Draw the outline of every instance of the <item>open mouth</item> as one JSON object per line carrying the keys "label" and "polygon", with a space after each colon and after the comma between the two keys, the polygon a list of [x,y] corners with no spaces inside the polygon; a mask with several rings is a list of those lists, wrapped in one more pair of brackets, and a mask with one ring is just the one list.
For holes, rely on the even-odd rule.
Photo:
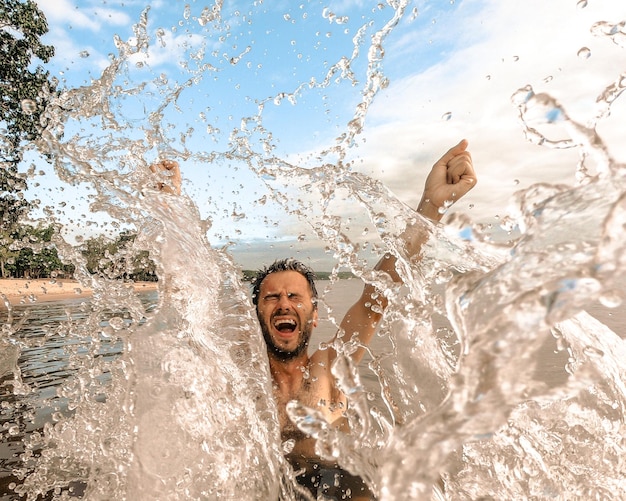
{"label": "open mouth", "polygon": [[292,319],[279,319],[274,321],[274,328],[280,333],[286,335],[292,334],[296,330],[297,326],[296,321]]}

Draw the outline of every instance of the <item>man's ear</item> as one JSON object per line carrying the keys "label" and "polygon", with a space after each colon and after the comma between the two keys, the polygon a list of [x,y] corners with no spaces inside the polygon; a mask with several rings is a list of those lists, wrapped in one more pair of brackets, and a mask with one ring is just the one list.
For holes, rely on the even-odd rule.
{"label": "man's ear", "polygon": [[317,327],[318,323],[318,309],[316,308],[313,313],[313,321],[312,323],[313,327]]}

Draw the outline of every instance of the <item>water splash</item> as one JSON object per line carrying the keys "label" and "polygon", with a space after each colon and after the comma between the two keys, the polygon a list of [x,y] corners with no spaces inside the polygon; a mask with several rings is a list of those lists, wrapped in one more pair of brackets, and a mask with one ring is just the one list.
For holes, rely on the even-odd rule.
{"label": "water splash", "polygon": [[[79,250],[59,235],[54,243],[64,259],[76,265],[76,277],[95,292],[92,301],[53,334],[74,339],[67,358],[74,376],[56,389],[54,416],[26,442],[15,492],[29,499],[50,493],[61,500],[64,490],[91,499],[165,498],[170,499],[297,499],[299,495],[283,456],[266,357],[246,289],[228,253],[207,242],[206,230],[214,221],[202,220],[193,201],[157,193],[146,165],[154,157],[197,161],[208,169],[225,161],[247,166],[267,188],[261,206],[271,199],[287,213],[303,218],[341,266],[382,289],[391,302],[379,336],[389,342],[389,351],[373,355],[369,364],[381,387],[374,404],[347,355],[354,345],[335,346],[341,355],[332,370],[352,403],[350,435],[331,428],[314,410],[290,403],[289,412],[300,428],[316,438],[318,454],[338,460],[348,470],[363,477],[381,499],[427,499],[442,477],[446,489],[437,494],[454,499],[542,497],[606,498],[625,494],[621,479],[625,406],[622,340],[583,311],[592,299],[610,298],[618,305],[624,276],[624,166],[615,160],[596,129],[623,92],[623,74],[599,94],[595,115],[584,124],[572,119],[565,106],[549,94],[525,86],[512,95],[524,133],[531,142],[552,149],[576,148],[580,155],[577,186],[539,184],[516,193],[506,225],[520,234],[500,246],[468,218],[457,216],[444,228],[421,219],[380,183],[351,169],[347,156],[362,131],[371,103],[388,82],[382,67],[386,39],[407,14],[408,2],[390,2],[391,12],[371,34],[365,22],[352,39],[352,53],[330,64],[323,78],[306,78],[293,89],[282,89],[252,103],[253,113],[238,118],[236,127],[203,109],[201,120],[215,150],[193,151],[194,128],[176,137],[167,126],[185,92],[227,67],[242,68],[254,54],[249,45],[230,47],[219,66],[204,61],[208,46],[195,46],[185,53],[187,76],[181,83],[159,74],[153,80],[121,85],[129,74],[149,68],[151,43],[168,44],[165,30],[157,30],[154,43],[148,31],[149,8],[142,13],[130,41],[115,38],[117,53],[100,77],[87,86],[64,91],[48,112],[46,133],[37,147],[52,158],[57,177],[68,184],[87,183],[96,191],[91,206],[138,230],[137,248],[148,248],[159,267],[158,303],[147,308],[134,293],[111,277],[90,274]],[[269,105],[298,105],[308,91],[324,91],[337,81],[359,86],[359,73],[365,75],[354,110],[331,146],[310,161],[311,167],[281,157],[266,123]],[[340,202],[346,199],[360,203],[378,237],[376,251],[396,254],[405,288],[396,287],[386,276],[371,272],[363,255],[365,245],[352,238]],[[17,366],[19,353],[32,346],[18,336],[28,317],[17,318],[9,304],[1,342],[5,351],[0,374],[11,374],[13,394],[21,397],[38,391],[23,381]],[[195,15],[192,6],[185,6],[183,20],[225,37],[229,32],[220,1]],[[564,376],[550,386],[541,378],[537,352],[550,341],[559,347]],[[422,250],[424,264],[417,267],[402,244],[407,224],[432,237]],[[607,37],[620,47],[623,25],[602,22],[591,28],[594,35]],[[126,110],[129,103],[146,109],[147,120],[139,125]],[[350,20],[327,9],[321,17],[341,27]],[[228,206],[228,220],[241,224],[247,211]],[[449,325],[436,328],[435,317],[447,317]],[[365,71],[358,71],[363,52],[366,56]],[[92,126],[103,133],[95,136],[86,133]]]}

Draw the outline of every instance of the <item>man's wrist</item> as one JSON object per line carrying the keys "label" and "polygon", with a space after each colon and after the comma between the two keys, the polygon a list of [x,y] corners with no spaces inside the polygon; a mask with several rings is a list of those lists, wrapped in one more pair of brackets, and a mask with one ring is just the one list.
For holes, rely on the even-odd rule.
{"label": "man's wrist", "polygon": [[440,221],[443,216],[443,213],[429,198],[423,197],[419,204],[416,211],[426,218],[436,221]]}

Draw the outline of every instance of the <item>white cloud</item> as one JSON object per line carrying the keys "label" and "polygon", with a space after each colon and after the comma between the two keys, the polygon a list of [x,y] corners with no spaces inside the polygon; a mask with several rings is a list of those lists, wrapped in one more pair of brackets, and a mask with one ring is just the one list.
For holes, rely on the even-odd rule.
{"label": "white cloud", "polygon": [[99,31],[101,24],[98,19],[94,19],[93,17],[88,15],[86,11],[82,9],[78,9],[76,5],[71,4],[68,0],[56,0],[53,2],[41,0],[36,0],[39,7],[45,15],[50,25],[54,25],[95,31]]}
{"label": "white cloud", "polygon": [[[102,52],[104,46],[108,52],[112,44],[113,35],[107,28],[120,26],[129,28],[133,22],[127,13],[119,9],[109,9],[100,7],[78,6],[67,0],[55,0],[54,2],[37,0],[38,6],[46,17],[49,27],[49,31],[44,40],[55,47],[55,56],[53,60],[64,71],[77,64],[81,69],[93,69],[98,72],[104,69],[109,63],[107,55]],[[97,37],[102,37],[100,44]]]}
{"label": "white cloud", "polygon": [[193,34],[187,34],[174,36],[171,31],[163,30],[159,35],[154,43],[151,43],[147,52],[140,52],[132,55],[128,60],[133,64],[143,63],[148,65],[153,68],[166,64],[179,64],[189,61],[189,52],[197,51],[205,44],[204,39],[201,35]]}
{"label": "white cloud", "polygon": [[[453,52],[424,72],[407,76],[392,83],[385,93],[378,96],[368,115],[367,142],[361,152],[374,175],[382,179],[403,198],[416,203],[428,168],[449,147],[464,136],[469,139],[479,177],[479,184],[470,197],[476,205],[474,216],[489,217],[502,213],[514,191],[536,182],[573,182],[578,156],[574,150],[550,150],[529,144],[525,140],[510,96],[521,87],[531,84],[536,92],[547,92],[558,99],[573,119],[585,123],[595,114],[596,98],[625,68],[616,66],[615,60],[624,60],[624,51],[609,40],[595,37],[590,33],[591,24],[600,20],[621,21],[626,14],[626,4],[618,0],[590,3],[586,9],[580,9],[570,0],[530,0],[514,3],[492,0],[485,2],[469,0],[460,5],[449,25],[440,29],[453,38],[474,39],[473,43]],[[617,141],[617,131],[607,131],[606,139],[616,157],[624,154],[623,141]],[[576,55],[581,47],[591,48],[591,57],[585,60]],[[466,35],[473,30],[480,30],[477,37]],[[441,119],[448,111],[452,114],[449,120]]]}
{"label": "white cloud", "polygon": [[106,8],[95,6],[93,8],[75,5],[68,0],[54,0],[54,2],[40,0],[36,0],[38,6],[44,13],[50,25],[56,25],[77,30],[100,31],[103,25],[122,26],[129,26],[132,21],[126,12],[119,10]]}
{"label": "white cloud", "polygon": [[131,24],[136,22],[130,18],[126,12],[119,10],[102,8],[98,7],[93,9],[94,15],[108,24],[112,26],[126,26],[130,27]]}

